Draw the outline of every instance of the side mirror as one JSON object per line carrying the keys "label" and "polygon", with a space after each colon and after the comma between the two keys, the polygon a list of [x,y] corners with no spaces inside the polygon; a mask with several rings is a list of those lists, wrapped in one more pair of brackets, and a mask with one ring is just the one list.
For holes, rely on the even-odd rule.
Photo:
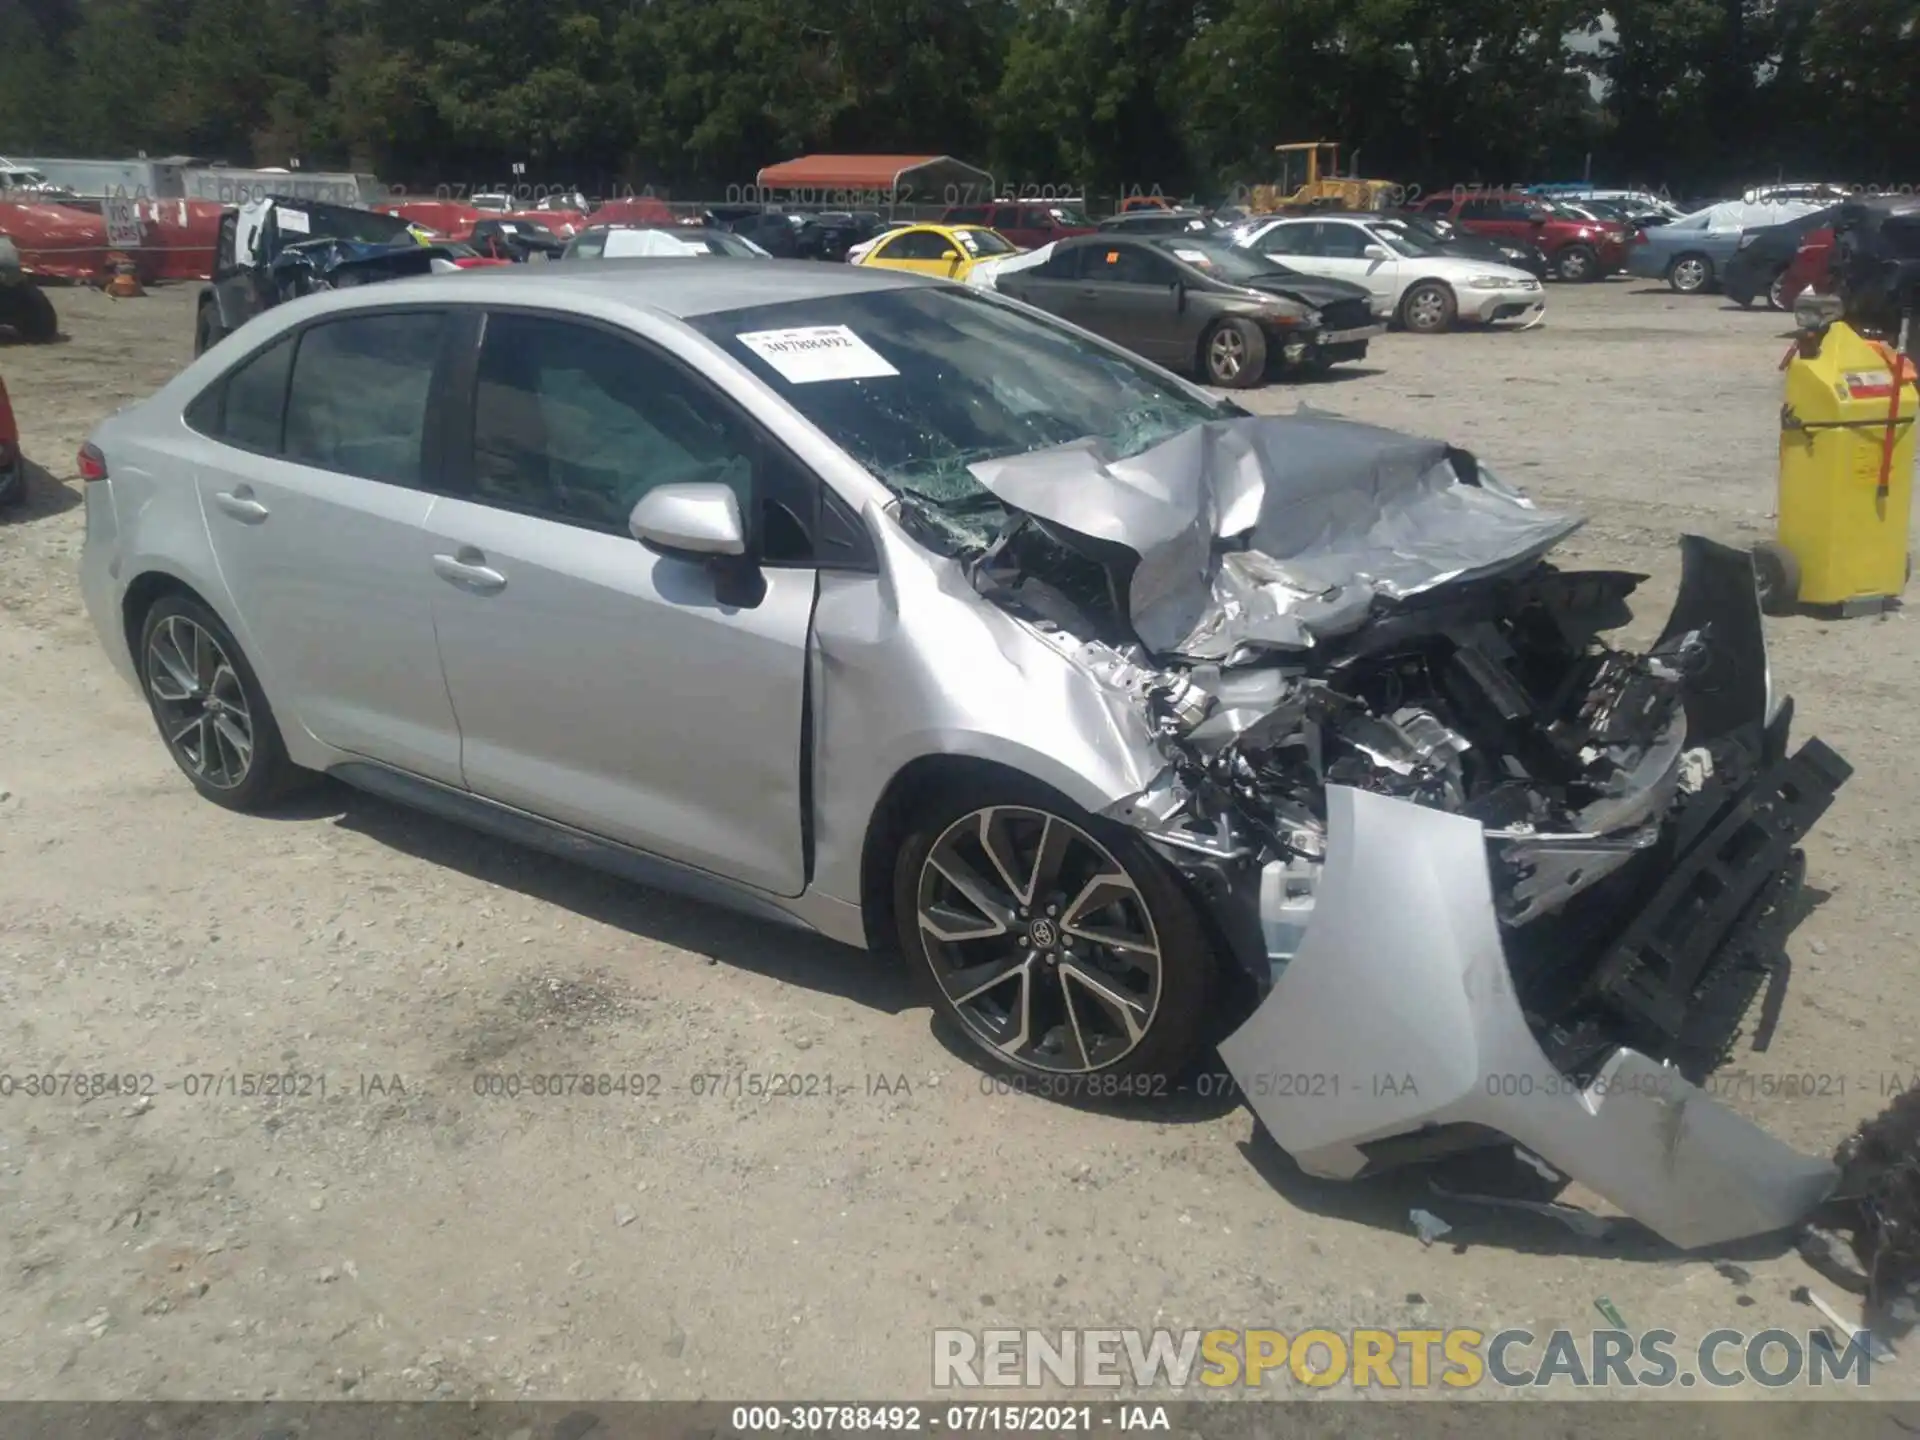
{"label": "side mirror", "polygon": [[643,495],[630,513],[629,528],[634,538],[655,551],[678,558],[703,561],[746,554],[745,529],[736,494],[730,486],[708,482],[662,484]]}
{"label": "side mirror", "polygon": [[1392,253],[1387,247],[1377,244],[1369,244],[1363,248],[1363,258],[1373,261],[1384,261],[1392,258]]}

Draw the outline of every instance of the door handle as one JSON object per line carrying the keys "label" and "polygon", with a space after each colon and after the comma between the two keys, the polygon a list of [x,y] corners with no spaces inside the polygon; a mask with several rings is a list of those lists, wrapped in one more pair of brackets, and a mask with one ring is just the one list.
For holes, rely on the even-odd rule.
{"label": "door handle", "polygon": [[506,576],[484,564],[485,556],[473,547],[462,547],[455,555],[435,554],[432,559],[435,573],[451,583],[478,593],[495,593],[507,585]]}
{"label": "door handle", "polygon": [[217,492],[214,497],[217,506],[226,514],[245,523],[259,523],[265,520],[270,513],[267,507],[252,498],[251,486],[241,485],[231,492]]}

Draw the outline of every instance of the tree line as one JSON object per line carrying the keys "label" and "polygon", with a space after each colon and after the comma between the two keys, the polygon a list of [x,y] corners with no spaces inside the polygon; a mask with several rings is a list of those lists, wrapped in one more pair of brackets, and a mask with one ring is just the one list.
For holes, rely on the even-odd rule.
{"label": "tree line", "polygon": [[808,152],[949,153],[990,170],[1002,184],[1215,194],[1276,178],[1275,143],[1338,138],[1368,176],[1433,186],[1593,178],[1700,194],[1787,176],[1893,188],[1920,186],[1920,0],[1059,0],[0,0],[0,153],[115,157],[184,153],[245,164],[369,170],[390,181],[478,185],[519,172],[529,182],[648,185],[692,198],[751,183],[760,166]]}

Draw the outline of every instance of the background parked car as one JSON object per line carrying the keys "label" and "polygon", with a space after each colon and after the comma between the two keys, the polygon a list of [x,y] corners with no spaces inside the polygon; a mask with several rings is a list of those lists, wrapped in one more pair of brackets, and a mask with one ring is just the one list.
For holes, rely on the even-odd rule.
{"label": "background parked car", "polygon": [[1551,272],[1551,264],[1543,250],[1533,242],[1489,238],[1469,233],[1450,220],[1437,215],[1401,210],[1378,216],[1346,215],[1342,218],[1368,219],[1374,223],[1389,224],[1408,230],[1448,254],[1491,261],[1522,270],[1538,279],[1545,280]]}
{"label": "background parked car", "polygon": [[1787,273],[1805,238],[1817,230],[1830,228],[1840,209],[1836,204],[1782,223],[1748,229],[1742,234],[1733,256],[1725,263],[1721,283],[1726,294],[1741,306],[1750,306],[1755,299],[1763,299],[1772,309],[1790,309],[1792,302],[1783,295]]}
{"label": "background parked car", "polygon": [[1346,328],[1322,343],[1321,310],[1256,281],[1265,266],[1221,243],[1180,237],[1101,234],[1058,242],[1045,263],[1001,276],[995,286],[1001,292],[1056,315],[1175,370],[1193,373],[1214,386],[1241,388],[1258,384],[1276,366],[1322,369],[1340,361],[1365,357],[1369,340],[1381,331],[1363,297],[1333,299],[1328,307]]}
{"label": "background parked car", "polygon": [[1100,233],[1120,233],[1134,235],[1161,234],[1184,234],[1203,235],[1221,232],[1229,228],[1227,224],[1199,210],[1150,207],[1143,207],[1102,220],[1097,228]]}
{"label": "background parked car", "polygon": [[1239,244],[1305,273],[1331,276],[1367,286],[1383,309],[1408,329],[1423,333],[1443,332],[1462,318],[1484,322],[1536,318],[1545,308],[1542,283],[1524,271],[1479,258],[1450,254],[1407,230],[1396,229],[1391,221],[1336,216],[1316,218],[1279,218],[1239,233]]}
{"label": "background parked car", "polygon": [[1720,286],[1745,233],[1761,227],[1787,223],[1825,207],[1810,202],[1790,200],[1721,202],[1705,207],[1674,222],[1635,232],[1629,251],[1628,272],[1640,278],[1665,280],[1676,293],[1695,294]]}
{"label": "background parked car", "polygon": [[552,230],[537,222],[521,219],[488,219],[478,220],[465,238],[466,243],[482,256],[517,263],[560,258],[568,243]]}
{"label": "background parked car", "polygon": [[853,247],[877,236],[889,228],[888,222],[875,211],[824,211],[809,215],[801,228],[798,245],[804,257],[832,262],[844,262]]}
{"label": "background parked car", "polygon": [[1467,232],[1492,239],[1536,245],[1545,253],[1555,278],[1573,282],[1596,281],[1623,268],[1627,249],[1625,228],[1617,223],[1596,221],[1570,213],[1537,196],[1470,193],[1462,196],[1434,196],[1419,207],[1422,213],[1452,220]]}
{"label": "background parked car", "polygon": [[576,260],[710,255],[740,258],[767,258],[767,252],[742,235],[722,230],[688,226],[613,226],[590,226],[567,244],[561,259]]}
{"label": "background parked car", "polygon": [[964,280],[976,263],[1018,253],[1020,248],[995,231],[983,227],[926,224],[905,227],[883,236],[854,263],[898,270],[941,278]]}
{"label": "background parked car", "polygon": [[1802,292],[1830,293],[1832,289],[1830,265],[1835,243],[1835,230],[1830,226],[1814,229],[1805,238],[1777,287],[1780,304],[1785,309],[1792,310]]}
{"label": "background parked car", "polygon": [[997,231],[1018,247],[1032,249],[1094,230],[1094,223],[1077,204],[1059,201],[1023,202],[951,206],[941,217],[941,224],[983,226]]}

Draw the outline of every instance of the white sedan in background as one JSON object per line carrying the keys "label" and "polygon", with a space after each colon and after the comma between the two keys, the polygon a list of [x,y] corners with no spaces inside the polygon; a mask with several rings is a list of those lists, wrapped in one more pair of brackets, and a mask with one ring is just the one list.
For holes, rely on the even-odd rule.
{"label": "white sedan in background", "polygon": [[1280,262],[1297,272],[1340,279],[1363,285],[1373,293],[1375,311],[1418,333],[1440,333],[1462,318],[1485,323],[1510,320],[1535,321],[1544,314],[1544,291],[1540,282],[1522,270],[1477,257],[1453,255],[1387,217],[1356,217],[1319,215],[1257,220],[1232,231],[1234,243]]}

